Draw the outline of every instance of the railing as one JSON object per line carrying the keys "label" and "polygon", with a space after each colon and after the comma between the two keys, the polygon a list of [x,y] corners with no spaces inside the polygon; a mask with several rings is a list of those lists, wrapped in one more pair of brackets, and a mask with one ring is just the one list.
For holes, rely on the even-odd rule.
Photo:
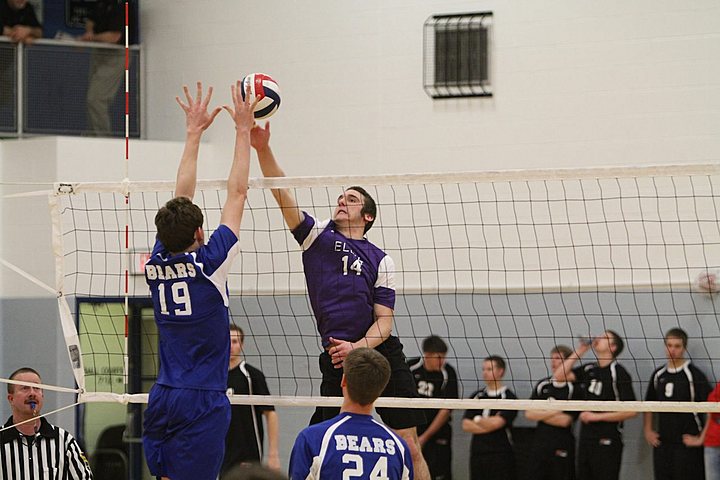
{"label": "railing", "polygon": [[[125,47],[91,42],[40,39],[29,45],[12,44],[7,37],[0,36],[0,136],[17,137],[37,135],[84,135],[91,136],[124,137],[126,132],[125,119],[126,106],[125,85]],[[141,136],[141,50],[139,46],[131,46],[129,53],[129,117],[128,135],[136,138]]]}

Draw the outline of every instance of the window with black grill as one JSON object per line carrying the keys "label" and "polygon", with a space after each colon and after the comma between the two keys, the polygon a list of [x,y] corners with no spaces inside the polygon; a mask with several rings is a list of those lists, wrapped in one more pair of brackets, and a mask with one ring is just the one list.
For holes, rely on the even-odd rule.
{"label": "window with black grill", "polygon": [[483,96],[491,96],[492,92],[489,77],[489,32],[492,16],[491,12],[445,15],[434,15],[425,22],[424,31],[425,44],[424,49],[424,89],[433,98],[449,98]]}

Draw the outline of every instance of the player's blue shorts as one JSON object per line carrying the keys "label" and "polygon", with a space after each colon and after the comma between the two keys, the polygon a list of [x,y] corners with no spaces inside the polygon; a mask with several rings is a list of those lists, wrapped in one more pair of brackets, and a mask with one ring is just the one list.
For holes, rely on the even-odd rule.
{"label": "player's blue shorts", "polygon": [[164,476],[174,480],[216,480],[220,471],[224,454],[225,440],[230,421],[231,411],[226,392],[172,388],[157,384],[152,387],[144,417],[143,445],[147,464],[152,475],[158,477]]}

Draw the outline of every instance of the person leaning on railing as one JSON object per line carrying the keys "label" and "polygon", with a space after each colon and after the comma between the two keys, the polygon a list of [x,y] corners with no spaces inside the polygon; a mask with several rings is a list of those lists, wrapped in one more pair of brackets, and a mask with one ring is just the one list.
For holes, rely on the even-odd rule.
{"label": "person leaning on railing", "polygon": [[0,0],[0,22],[2,25],[2,35],[9,37],[15,43],[30,43],[34,40],[42,37],[42,26],[35,13],[33,6],[28,4],[27,0]]}

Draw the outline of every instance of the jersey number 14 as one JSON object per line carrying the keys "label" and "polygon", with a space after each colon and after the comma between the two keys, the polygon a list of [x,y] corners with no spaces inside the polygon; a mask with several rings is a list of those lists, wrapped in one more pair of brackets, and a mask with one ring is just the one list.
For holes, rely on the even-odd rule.
{"label": "jersey number 14", "polygon": [[[362,271],[362,267],[363,261],[358,258],[350,264],[349,269],[356,272],[355,275],[360,275]],[[342,257],[343,267],[343,275],[348,275],[348,269],[349,257],[350,256],[346,255]]]}

